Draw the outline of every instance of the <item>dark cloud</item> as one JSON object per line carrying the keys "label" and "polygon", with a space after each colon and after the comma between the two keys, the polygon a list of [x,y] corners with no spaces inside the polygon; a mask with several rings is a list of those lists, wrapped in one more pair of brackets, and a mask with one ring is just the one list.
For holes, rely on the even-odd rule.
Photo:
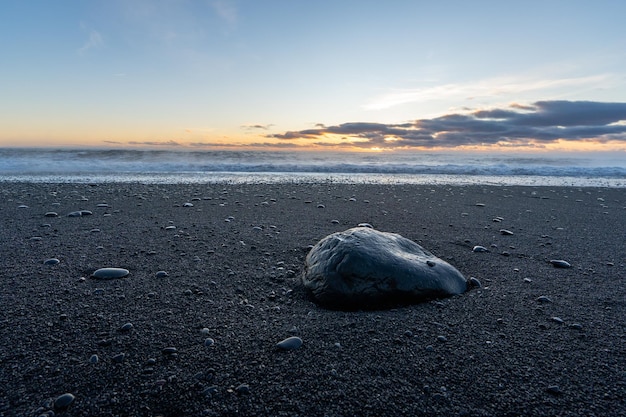
{"label": "dark cloud", "polygon": [[195,148],[238,148],[236,149],[245,148],[271,148],[292,149],[299,148],[303,146],[294,143],[286,142],[273,143],[269,142],[241,143],[230,143],[208,142],[193,142],[188,145]]}
{"label": "dark cloud", "polygon": [[249,125],[242,125],[241,127],[242,129],[251,130],[268,130],[274,125],[270,124],[265,124],[267,125],[259,124],[251,124]]}
{"label": "dark cloud", "polygon": [[181,144],[173,140],[168,140],[170,141],[129,141],[128,144],[131,145],[155,146],[182,146]]}
{"label": "dark cloud", "polygon": [[[282,140],[315,139],[318,146],[343,146],[400,148],[413,147],[454,147],[467,145],[534,146],[542,147],[547,143],[558,140],[575,141],[594,141],[598,142],[619,141],[626,142],[626,103],[610,103],[586,101],[539,101],[529,105],[513,104],[506,108],[474,111],[468,114],[450,114],[430,119],[420,119],[410,123],[390,124],[359,122],[346,123],[334,126],[316,125],[316,128],[270,135],[268,137]],[[344,141],[332,144],[320,140],[326,135],[340,136]]]}

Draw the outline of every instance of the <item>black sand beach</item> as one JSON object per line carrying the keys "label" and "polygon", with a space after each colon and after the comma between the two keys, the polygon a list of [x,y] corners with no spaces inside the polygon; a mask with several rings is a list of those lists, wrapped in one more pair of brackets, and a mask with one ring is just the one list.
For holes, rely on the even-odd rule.
{"label": "black sand beach", "polygon": [[[299,184],[243,185],[42,184],[0,183],[1,253],[3,266],[0,278],[0,416],[66,415],[71,416],[396,416],[400,415],[465,416],[626,416],[626,189],[534,187]],[[348,312],[324,310],[308,299],[298,282],[309,246],[329,234],[364,223],[412,239],[483,285],[456,297],[385,310]],[[89,276],[101,267],[121,267],[131,271],[127,278],[102,281]],[[305,342],[298,350],[278,351],[277,342],[296,335]],[[75,398],[68,407],[54,407],[54,400],[68,392]],[[549,260],[567,260],[572,268],[555,268]],[[67,217],[77,210],[90,210],[91,216]],[[485,246],[490,252],[472,252],[474,245]],[[52,266],[43,262],[54,257],[61,262]]]}

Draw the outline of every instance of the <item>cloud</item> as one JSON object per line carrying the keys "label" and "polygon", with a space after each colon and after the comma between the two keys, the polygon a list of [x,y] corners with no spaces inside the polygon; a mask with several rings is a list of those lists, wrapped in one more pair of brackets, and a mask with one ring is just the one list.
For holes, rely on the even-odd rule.
{"label": "cloud", "polygon": [[153,146],[167,146],[169,147],[174,146],[179,147],[177,146],[182,146],[181,144],[173,140],[169,140],[167,141],[129,141],[128,144],[131,145]]}
{"label": "cloud", "polygon": [[223,21],[230,26],[233,27],[237,24],[238,20],[238,13],[237,9],[234,4],[230,1],[222,0],[212,1],[212,6],[215,12],[218,16]]}
{"label": "cloud", "polygon": [[302,147],[303,146],[294,143],[286,142],[266,142],[244,143],[232,143],[210,142],[195,142],[188,145],[196,148],[235,148],[239,149],[244,148],[272,148],[289,149],[293,149]]}
{"label": "cloud", "polygon": [[[266,137],[288,141],[299,139],[312,139],[319,146],[353,146],[367,148],[411,148],[415,147],[428,148],[492,145],[504,147],[542,146],[551,142],[561,141],[626,142],[626,103],[613,103],[586,101],[539,101],[530,105],[512,104],[505,108],[498,108],[477,110],[466,113],[454,113],[428,119],[420,119],[408,123],[388,124],[365,122],[354,122],[331,126],[322,125],[318,128],[268,135]],[[342,139],[339,143],[328,141],[328,137],[338,137]]]}
{"label": "cloud", "polygon": [[489,97],[509,95],[517,95],[527,92],[540,90],[545,91],[562,88],[570,88],[579,86],[599,85],[613,79],[608,75],[599,75],[595,76],[551,79],[527,79],[512,77],[503,77],[481,80],[465,84],[448,84],[416,89],[399,89],[383,95],[374,99],[362,107],[367,110],[382,110],[409,103],[420,103],[431,102],[435,100],[457,100],[472,99],[478,97]]}
{"label": "cloud", "polygon": [[247,125],[242,125],[241,128],[247,130],[268,130],[274,125],[272,124],[249,124]]}
{"label": "cloud", "polygon": [[[104,45],[103,37],[98,31],[94,30],[90,30],[88,36],[87,40],[84,42],[83,46],[78,49],[78,54],[82,55],[88,52],[89,50],[100,47]],[[83,28],[84,30],[84,25],[81,25]]]}

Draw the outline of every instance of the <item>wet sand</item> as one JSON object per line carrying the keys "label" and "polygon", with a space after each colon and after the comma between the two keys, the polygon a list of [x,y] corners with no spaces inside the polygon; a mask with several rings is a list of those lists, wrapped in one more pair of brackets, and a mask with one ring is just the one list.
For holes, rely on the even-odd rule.
{"label": "wet sand", "polygon": [[[0,416],[38,416],[52,410],[58,415],[85,416],[218,416],[222,415],[295,416],[500,415],[589,416],[626,415],[626,189],[533,187],[309,184],[228,184],[190,185],[0,183],[1,246],[3,265],[0,281]],[[307,298],[298,281],[308,249],[326,235],[364,223],[411,239],[482,283],[482,287],[451,298],[385,310],[348,312],[324,310]],[[104,281],[89,278],[100,267],[121,267],[131,271],[127,278]],[[299,336],[305,343],[297,350],[281,351],[275,345],[289,336]],[[67,409],[54,409],[54,400],[66,392],[75,397]],[[555,268],[549,260],[569,261],[571,268]],[[69,212],[88,210],[93,214],[68,218]],[[485,246],[490,252],[472,252],[475,245]],[[43,264],[52,257],[61,261],[55,265]]]}

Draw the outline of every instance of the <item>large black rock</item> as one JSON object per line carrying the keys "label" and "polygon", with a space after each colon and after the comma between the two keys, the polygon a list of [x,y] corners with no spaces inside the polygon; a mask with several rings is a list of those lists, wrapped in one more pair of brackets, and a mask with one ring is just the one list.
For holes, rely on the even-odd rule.
{"label": "large black rock", "polygon": [[436,257],[416,243],[397,234],[377,231],[367,227],[358,227],[328,235],[311,249],[306,258],[302,281],[314,300],[325,307],[344,310],[385,308],[392,305],[412,303],[460,294],[466,291],[468,287],[467,281],[459,271],[446,262]]}

